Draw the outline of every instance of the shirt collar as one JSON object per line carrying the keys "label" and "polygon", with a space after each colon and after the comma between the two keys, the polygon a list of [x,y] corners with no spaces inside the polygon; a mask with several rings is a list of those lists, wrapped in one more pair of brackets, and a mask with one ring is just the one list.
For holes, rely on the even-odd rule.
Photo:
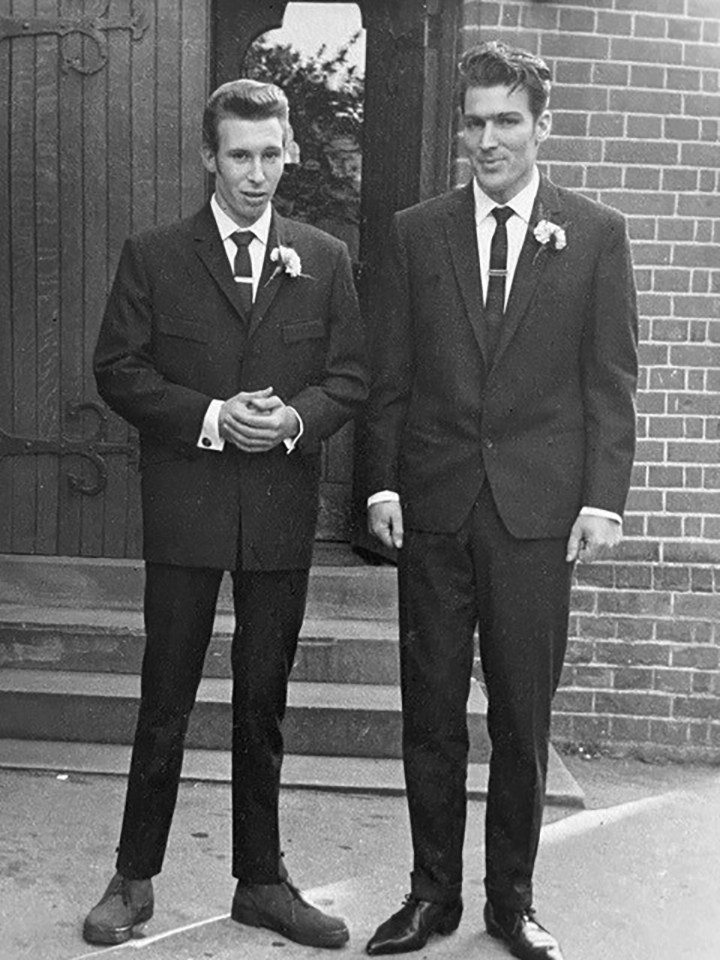
{"label": "shirt collar", "polygon": [[[514,213],[529,224],[540,183],[538,168],[534,166],[530,181],[506,206],[510,207]],[[473,187],[476,223],[481,223],[498,204],[489,197],[478,185],[477,180],[473,177]]]}
{"label": "shirt collar", "polygon": [[[224,212],[220,206],[214,193],[209,203],[223,243],[232,234],[240,229],[230,216]],[[255,222],[245,229],[251,230],[255,236],[263,245],[267,246],[269,235],[272,213],[271,204],[268,204],[264,212]]]}

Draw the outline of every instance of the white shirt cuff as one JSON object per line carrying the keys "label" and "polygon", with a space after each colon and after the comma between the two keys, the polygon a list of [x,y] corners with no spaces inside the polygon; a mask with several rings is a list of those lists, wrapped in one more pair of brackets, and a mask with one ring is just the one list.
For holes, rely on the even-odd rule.
{"label": "white shirt cuff", "polygon": [[368,498],[367,503],[368,508],[374,504],[384,502],[400,502],[400,498],[397,492],[388,490],[384,490],[375,493]]}
{"label": "white shirt cuff", "polygon": [[219,436],[219,425],[218,420],[223,401],[215,399],[210,402],[204,418],[201,434],[197,442],[197,446],[207,450],[223,451],[225,444],[225,440]]}
{"label": "white shirt cuff", "polygon": [[[384,490],[375,493],[368,498],[367,503],[368,508],[374,504],[384,502],[399,502],[400,498],[397,492],[388,490]],[[580,510],[581,515],[590,516],[600,516],[615,521],[622,526],[622,518],[619,514],[599,508],[589,507],[584,507]]]}
{"label": "white shirt cuff", "polygon": [[579,515],[603,517],[614,521],[621,525],[622,525],[622,518],[619,514],[599,508],[589,507],[585,506],[581,510]]}
{"label": "white shirt cuff", "polygon": [[292,452],[303,434],[304,430],[304,424],[300,415],[296,409],[288,405],[288,409],[292,410],[296,417],[299,425],[299,432],[292,438],[288,438],[283,441],[285,445],[288,454]]}

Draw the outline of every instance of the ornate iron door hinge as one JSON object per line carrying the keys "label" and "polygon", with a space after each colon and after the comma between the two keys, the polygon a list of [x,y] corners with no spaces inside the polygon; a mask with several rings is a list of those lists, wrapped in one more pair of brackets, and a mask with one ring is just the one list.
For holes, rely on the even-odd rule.
{"label": "ornate iron door hinge", "polygon": [[91,496],[101,493],[107,484],[107,466],[104,458],[111,454],[126,454],[130,463],[136,463],[138,458],[137,442],[114,442],[107,439],[108,414],[99,404],[91,402],[67,403],[66,414],[69,419],[77,419],[86,411],[91,412],[97,419],[96,431],[90,437],[75,439],[60,435],[58,439],[28,438],[10,435],[0,429],[0,457],[49,454],[61,457],[75,456],[90,464],[94,472],[92,480],[70,473],[67,477],[70,488],[76,492]]}
{"label": "ornate iron door hinge", "polygon": [[[44,18],[46,17],[0,17],[0,40],[23,37],[46,35],[54,35],[60,38],[61,69],[66,72],[71,69],[83,75],[94,74],[104,67],[108,59],[108,47],[106,33],[110,30],[129,30],[134,41],[140,40],[149,27],[149,19],[145,8],[137,13],[135,0],[130,1],[130,11],[127,16],[106,19],[111,0],[107,0],[101,11],[95,16]],[[63,50],[63,40],[74,34],[86,37],[95,44],[97,55],[96,62],[84,63],[80,56],[66,56]]]}

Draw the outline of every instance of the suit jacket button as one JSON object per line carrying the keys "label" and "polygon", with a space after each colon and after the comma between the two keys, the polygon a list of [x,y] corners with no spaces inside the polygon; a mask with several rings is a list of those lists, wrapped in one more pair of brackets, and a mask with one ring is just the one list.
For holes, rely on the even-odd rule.
{"label": "suit jacket button", "polygon": [[493,448],[493,444],[492,440],[486,438],[483,442],[486,449],[491,449]]}

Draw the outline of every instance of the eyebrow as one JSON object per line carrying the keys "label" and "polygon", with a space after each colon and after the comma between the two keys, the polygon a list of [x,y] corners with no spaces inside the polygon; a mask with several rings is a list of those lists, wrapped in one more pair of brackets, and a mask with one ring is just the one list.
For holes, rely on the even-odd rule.
{"label": "eyebrow", "polygon": [[272,152],[281,153],[283,148],[276,145],[267,145],[256,150],[245,146],[237,146],[228,148],[228,153],[233,154],[243,154],[256,152],[263,153]]}
{"label": "eyebrow", "polygon": [[493,114],[486,115],[478,113],[463,113],[463,119],[476,119],[485,120],[492,119],[494,120],[506,118],[515,118],[519,117],[522,118],[523,114],[519,111],[514,111],[503,111]]}

